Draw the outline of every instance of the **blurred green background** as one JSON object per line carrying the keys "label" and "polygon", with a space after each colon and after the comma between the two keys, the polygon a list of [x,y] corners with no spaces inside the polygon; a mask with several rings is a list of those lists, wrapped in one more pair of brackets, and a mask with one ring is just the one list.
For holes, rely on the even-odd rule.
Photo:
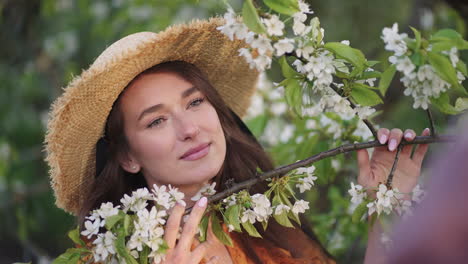
{"label": "blurred green background", "polygon": [[[55,207],[53,194],[49,185],[48,169],[44,161],[43,143],[47,114],[51,103],[61,92],[61,88],[88,66],[108,45],[128,34],[140,31],[159,31],[171,24],[223,14],[226,9],[223,1],[215,0],[1,0],[0,5],[0,240],[0,263],[24,262],[47,263],[72,245],[65,233],[75,225],[74,217]],[[363,50],[369,59],[381,60],[385,54],[380,36],[382,28],[398,22],[401,30],[409,33],[409,24],[428,33],[434,30],[447,27],[456,29],[467,38],[466,21],[468,17],[468,7],[462,1],[410,0],[313,0],[308,2],[325,29],[325,41],[350,40],[352,46]],[[341,263],[361,263],[365,241],[365,223],[354,227],[347,223],[340,232],[341,239],[334,237],[339,227],[335,220],[330,222],[333,212],[342,212],[348,203],[345,188],[332,188],[320,191],[327,193],[328,202],[319,204],[310,217],[322,241]],[[387,127],[413,128],[418,132],[428,126],[425,112],[413,110],[408,98],[402,96],[402,88],[397,82],[388,91],[382,115],[377,120],[379,125]],[[435,113],[438,128],[443,129],[449,121],[445,116]],[[241,0],[228,1],[238,12],[242,4]],[[355,175],[355,165],[344,166],[349,175]],[[463,59],[467,60],[465,53]]]}

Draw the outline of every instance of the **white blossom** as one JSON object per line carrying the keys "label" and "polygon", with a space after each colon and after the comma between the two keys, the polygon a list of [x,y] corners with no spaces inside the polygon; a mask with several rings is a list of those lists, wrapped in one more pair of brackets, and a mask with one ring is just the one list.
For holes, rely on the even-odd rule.
{"label": "white blossom", "polygon": [[253,210],[256,215],[256,220],[260,222],[268,221],[267,220],[268,218],[273,212],[270,201],[269,200],[265,195],[261,194],[255,194],[251,196],[252,200],[252,204]]}
{"label": "white blossom", "polygon": [[280,116],[284,114],[287,110],[288,109],[288,105],[284,102],[276,102],[272,104],[271,103],[270,109],[271,113],[275,116]]}
{"label": "white blossom", "polygon": [[249,31],[246,25],[238,20],[235,13],[232,8],[228,8],[228,12],[224,13],[224,18],[226,22],[227,23],[223,25],[216,28],[227,36],[230,40],[234,40],[234,37],[241,40],[247,38],[249,34]]}
{"label": "white blossom", "polygon": [[265,24],[268,34],[274,36],[282,36],[283,34],[283,30],[285,26],[283,22],[281,21],[277,15],[273,15],[268,19],[262,19],[262,22]]}
{"label": "white blossom", "polygon": [[241,219],[241,223],[250,222],[252,224],[254,224],[256,222],[257,214],[252,210],[248,209],[243,212]]}
{"label": "white blossom", "polygon": [[351,201],[354,204],[358,204],[362,203],[367,196],[366,192],[365,191],[361,185],[357,184],[355,185],[352,181],[351,183],[351,189],[348,190],[348,193],[352,196]]}
{"label": "white blossom", "polygon": [[283,55],[286,53],[291,53],[294,49],[294,40],[286,38],[280,40],[274,44],[274,48],[276,49],[276,56],[278,56],[278,57]]}
{"label": "white blossom", "polygon": [[280,142],[285,143],[289,141],[292,137],[294,134],[295,130],[295,126],[290,124],[287,124],[283,129],[283,130],[280,135]]}
{"label": "white blossom", "polygon": [[356,108],[354,109],[356,113],[359,117],[361,119],[366,119],[376,111],[375,109],[368,106],[363,106],[365,107],[360,106],[356,106]]}
{"label": "white blossom", "polygon": [[316,168],[312,165],[313,166],[305,167],[301,167],[297,169],[296,170],[296,174],[305,174],[307,177],[315,175],[314,174],[314,172]]}
{"label": "white blossom", "polygon": [[224,199],[223,198],[223,203],[228,207],[235,205],[237,202],[236,196],[234,195],[232,195],[228,197]]}
{"label": "white blossom", "polygon": [[422,190],[420,186],[421,185],[416,185],[412,192],[412,201],[417,202],[415,203],[420,203],[424,197],[425,195],[425,191]]}
{"label": "white blossom", "polygon": [[409,58],[405,56],[403,59],[399,60],[397,66],[396,64],[396,69],[406,75],[408,75],[413,72],[413,71],[416,67],[415,66]]}
{"label": "white blossom", "polygon": [[300,179],[298,184],[296,184],[296,187],[299,188],[301,194],[302,193],[306,191],[312,189],[310,188],[314,185],[314,181],[318,178],[315,176],[309,175],[305,177],[301,179]]}
{"label": "white blossom", "polygon": [[214,182],[210,184],[209,183],[204,185],[191,199],[193,201],[197,201],[203,197],[204,196],[211,196],[215,194],[216,192],[215,190],[216,182]]}
{"label": "white blossom", "polygon": [[279,215],[283,213],[284,212],[288,212],[290,209],[290,207],[286,205],[282,204],[278,204],[275,209],[274,215],[275,213],[275,215]]}
{"label": "white blossom", "polygon": [[452,47],[449,51],[442,52],[450,56],[449,57],[453,67],[456,67],[458,62],[459,62],[458,51],[459,50],[455,47]]}
{"label": "white blossom", "polygon": [[309,209],[309,202],[302,200],[297,200],[293,206],[292,211],[295,214],[304,213],[305,211],[305,210]]}
{"label": "white blossom", "polygon": [[407,46],[404,40],[407,36],[407,34],[406,33],[398,34],[398,24],[396,23],[391,27],[393,28],[384,28],[382,32],[382,36],[381,37],[385,43],[386,44],[385,49],[391,51],[395,52],[396,57],[397,56],[401,56],[405,54],[407,50]]}
{"label": "white blossom", "polygon": [[109,231],[108,231],[104,234],[98,234],[98,236],[93,242],[93,244],[97,246],[93,249],[93,251],[94,261],[98,262],[103,261],[105,261],[110,254],[114,254],[116,253],[114,243],[115,239],[116,241],[116,236]]}
{"label": "white blossom", "polygon": [[81,232],[81,235],[86,236],[88,239],[92,237],[90,236],[96,235],[98,234],[100,227],[104,226],[105,222],[100,220],[102,219],[98,218],[93,221],[87,220],[89,221],[85,221],[84,226],[85,228],[86,229]]}
{"label": "white blossom", "polygon": [[174,204],[174,203],[171,198],[171,196],[167,190],[167,186],[163,185],[159,186],[155,184],[153,186],[152,192],[154,196],[154,201],[155,199],[156,203],[163,207],[167,209],[171,208]]}
{"label": "white blossom", "polygon": [[111,216],[116,215],[118,214],[118,210],[119,206],[114,207],[111,201],[106,203],[102,203],[100,207],[96,212],[101,218],[105,219]]}

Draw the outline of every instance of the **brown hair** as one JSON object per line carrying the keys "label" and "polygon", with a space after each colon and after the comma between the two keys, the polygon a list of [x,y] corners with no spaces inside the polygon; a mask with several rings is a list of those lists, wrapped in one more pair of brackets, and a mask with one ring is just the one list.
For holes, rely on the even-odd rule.
{"label": "brown hair", "polygon": [[[273,163],[267,154],[237,115],[225,104],[222,98],[201,71],[195,65],[182,61],[172,61],[156,65],[144,71],[134,78],[127,86],[128,87],[136,80],[145,75],[164,72],[174,73],[191,83],[201,91],[216,110],[225,136],[226,144],[226,154],[225,161],[215,179],[218,192],[227,188],[226,184],[240,182],[255,176],[258,167],[264,171],[273,170]],[[97,176],[86,201],[79,211],[78,220],[81,227],[84,223],[85,217],[90,211],[98,207],[101,203],[110,201],[115,205],[119,203],[124,194],[128,194],[137,188],[148,187],[142,174],[131,175],[120,167],[118,162],[120,155],[126,155],[128,148],[128,142],[124,134],[122,113],[119,100],[122,93],[114,104],[107,121],[104,141],[107,147],[105,164],[102,169],[98,169]],[[293,230],[276,224],[276,228],[268,228],[264,236],[276,244],[281,243],[281,239],[275,239],[277,232],[288,232]],[[265,181],[249,189],[251,193],[265,192],[268,188]],[[309,239],[321,248],[311,230],[303,230],[310,235]],[[241,235],[246,242],[251,238],[247,235]],[[289,245],[280,245],[281,247],[289,249]],[[255,260],[254,252],[248,252]]]}

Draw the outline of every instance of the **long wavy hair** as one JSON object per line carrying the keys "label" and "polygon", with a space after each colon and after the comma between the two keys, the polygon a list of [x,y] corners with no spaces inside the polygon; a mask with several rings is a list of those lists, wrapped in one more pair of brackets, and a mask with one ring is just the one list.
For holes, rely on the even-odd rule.
{"label": "long wavy hair", "polygon": [[[165,72],[175,74],[197,87],[216,110],[225,136],[226,144],[226,157],[220,170],[214,178],[218,192],[227,188],[229,184],[240,182],[256,176],[257,167],[266,172],[274,168],[273,163],[262,147],[238,116],[230,109],[216,90],[210,83],[206,77],[195,65],[182,61],[172,61],[156,65],[144,71],[135,77],[127,86],[128,87],[138,79],[145,75]],[[98,142],[97,165],[96,179],[78,215],[78,224],[82,227],[86,216],[90,211],[99,207],[101,203],[109,201],[116,205],[124,194],[129,194],[136,189],[147,186],[144,176],[140,173],[134,174],[128,173],[120,166],[119,161],[122,156],[127,154],[129,150],[128,140],[125,136],[122,111],[120,103],[120,99],[125,90],[125,88],[114,104],[107,120],[104,138]],[[289,250],[294,255],[301,256],[309,254],[301,248],[306,245],[314,247],[314,255],[319,249],[323,254],[324,258],[329,256],[318,241],[308,225],[298,229],[287,228],[275,223],[270,223],[269,228],[263,232],[263,237],[280,247]],[[265,192],[268,188],[264,181],[250,188],[251,193]],[[240,237],[243,242],[248,243],[252,238],[242,233]],[[246,253],[253,259],[259,259],[254,251]],[[277,234],[283,234],[280,239]],[[289,233],[292,239],[287,239]],[[298,243],[303,245],[298,247]]]}

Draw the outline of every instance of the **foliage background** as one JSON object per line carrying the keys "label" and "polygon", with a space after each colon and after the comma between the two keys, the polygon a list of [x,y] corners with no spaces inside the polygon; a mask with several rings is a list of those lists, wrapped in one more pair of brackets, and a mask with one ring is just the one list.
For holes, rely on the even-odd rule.
{"label": "foliage background", "polygon": [[[224,1],[214,0],[44,0],[2,0],[0,4],[0,231],[0,263],[31,261],[35,263],[46,263],[72,245],[65,233],[75,225],[74,218],[55,207],[53,194],[48,181],[47,166],[43,161],[43,141],[48,110],[51,103],[61,92],[61,88],[85,68],[109,45],[123,36],[138,31],[159,31],[171,24],[223,14],[225,10]],[[455,28],[467,39],[466,20],[468,16],[468,8],[462,1],[420,0],[352,0],[309,0],[308,2],[324,28],[326,41],[350,40],[352,46],[363,50],[367,58],[381,60],[385,54],[380,37],[382,28],[398,22],[401,30],[409,33],[409,25],[427,32],[440,28]],[[352,224],[347,216],[348,198],[346,191],[350,181],[356,178],[356,164],[354,154],[336,158],[341,162],[340,169],[330,170],[327,177],[320,175],[322,185],[306,197],[313,203],[309,215],[312,224],[321,241],[340,263],[358,263],[362,261],[366,237],[366,224]],[[402,96],[402,88],[396,81],[389,90],[385,99],[385,104],[379,108],[383,113],[373,121],[383,127],[414,128],[418,133],[428,126],[425,112],[412,110],[410,99]],[[298,157],[316,154],[322,147],[314,145],[300,153],[293,141],[271,145],[263,141],[278,165],[293,161]],[[445,117],[436,113],[437,128],[441,132],[450,121]],[[259,138],[265,126],[259,127],[252,119],[248,123]],[[230,4],[237,10],[242,6],[242,0],[230,0]],[[467,60],[467,54],[462,54],[462,60]],[[274,72],[270,78],[275,80]]]}

